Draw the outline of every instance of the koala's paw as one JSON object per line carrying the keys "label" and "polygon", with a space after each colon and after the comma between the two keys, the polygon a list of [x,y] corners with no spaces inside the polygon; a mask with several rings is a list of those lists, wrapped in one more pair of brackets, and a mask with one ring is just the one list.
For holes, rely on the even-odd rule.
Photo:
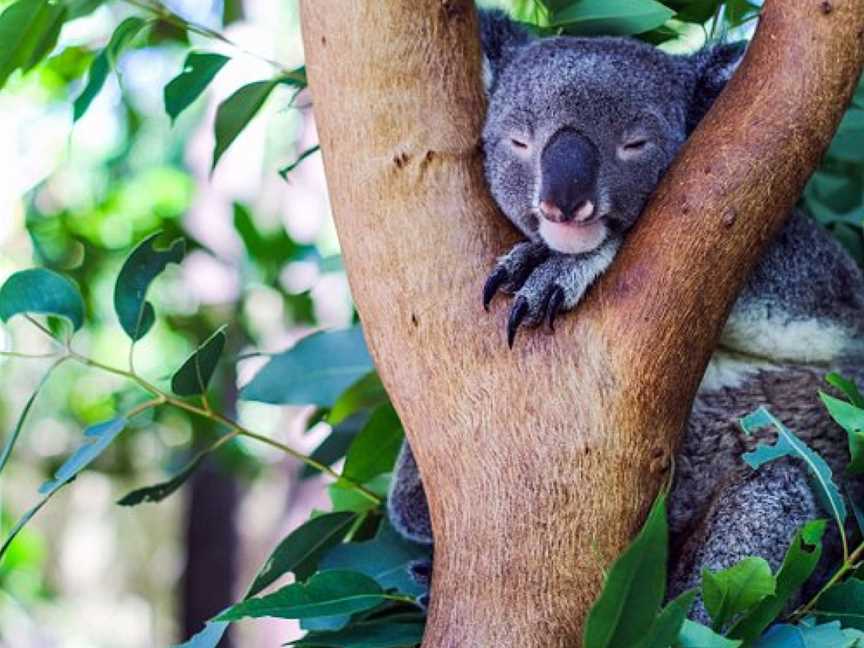
{"label": "koala's paw", "polygon": [[492,300],[499,291],[507,293],[514,293],[520,289],[528,277],[535,268],[549,257],[550,251],[544,244],[528,241],[524,241],[517,244],[505,255],[499,257],[498,262],[486,282],[483,292],[483,306],[488,311]]}

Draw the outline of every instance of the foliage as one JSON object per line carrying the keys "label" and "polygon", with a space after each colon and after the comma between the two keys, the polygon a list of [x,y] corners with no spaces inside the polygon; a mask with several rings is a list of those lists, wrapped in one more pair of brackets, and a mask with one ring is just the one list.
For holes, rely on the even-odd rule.
{"label": "foliage", "polygon": [[[308,635],[293,645],[380,648],[417,645],[422,635],[425,612],[416,601],[426,590],[410,576],[413,564],[430,559],[429,548],[404,541],[387,524],[381,507],[404,431],[373,367],[359,327],[311,334],[284,352],[272,356],[241,393],[242,399],[274,404],[315,405],[319,410],[308,426],[324,421],[332,430],[310,456],[246,427],[218,409],[218,386],[233,339],[252,337],[239,320],[240,307],[217,321],[201,316],[185,331],[196,340],[191,355],[171,374],[168,386],[140,375],[134,364],[136,343],[157,329],[161,314],[148,300],[148,291],[168,265],[182,262],[187,248],[203,248],[197,240],[180,241],[177,220],[189,203],[180,182],[177,194],[137,215],[124,212],[124,191],[148,192],[148,180],[106,194],[87,220],[63,211],[43,215],[35,202],[28,212],[28,227],[43,267],[11,275],[0,289],[0,320],[27,317],[52,343],[52,363],[6,439],[0,459],[2,473],[25,429],[32,404],[59,365],[75,364],[129,381],[124,397],[108,399],[119,413],[106,422],[88,421],[82,446],[62,464],[6,538],[0,552],[9,562],[15,537],[25,538],[26,525],[55,493],[120,443],[128,421],[147,427],[160,412],[168,408],[209,426],[210,434],[198,440],[165,481],[133,490],[117,502],[125,506],[161,501],[182,487],[209,457],[240,453],[238,439],[267,445],[305,463],[305,476],[321,472],[330,479],[331,512],[319,512],[280,541],[241,601],[212,620],[185,647],[217,646],[232,621],[247,617],[270,616],[301,619]],[[660,497],[632,546],[611,567],[605,588],[586,625],[585,646],[681,646],[853,646],[861,639],[862,582],[852,575],[864,549],[846,550],[845,559],[822,592],[789,615],[786,608],[815,569],[821,555],[825,521],[812,521],[799,531],[777,573],[761,561],[751,558],[718,573],[706,572],[700,587],[665,603],[668,533],[664,497]],[[162,89],[165,116],[178,126],[230,62],[242,49],[218,32],[185,19],[156,0],[130,3],[135,7],[97,47],[74,45],[54,53],[62,27],[109,3],[104,0],[14,0],[0,16],[0,88],[37,69],[61,79],[74,122],[84,117],[128,54],[168,37],[186,53],[180,70]],[[512,0],[513,13],[540,34],[633,35],[670,49],[696,32],[708,40],[747,35],[760,5],[748,0]],[[864,263],[861,225],[864,202],[864,91],[861,85],[823,164],[805,190],[803,204]],[[305,67],[292,69],[265,58],[273,74],[246,79],[216,108],[211,172],[268,101],[286,87],[293,93],[291,104],[306,84]],[[277,287],[280,271],[291,261],[312,259],[322,268],[328,267],[312,247],[296,243],[283,230],[262,232],[246,205],[234,205],[234,222],[246,260],[246,281]],[[744,420],[745,430],[768,424],[778,429],[778,442],[747,455],[753,467],[789,455],[805,460],[846,544],[844,502],[825,463],[765,410]],[[847,399],[822,395],[828,411],[849,434],[852,473],[864,470],[864,400],[853,384],[835,375],[829,380]],[[110,323],[128,336],[128,367],[112,366],[79,351],[80,331]],[[119,211],[128,221],[129,238],[143,239],[117,270],[103,260],[112,251],[100,239],[109,215]],[[115,279],[112,317],[105,316],[89,280],[109,267]],[[710,628],[685,619],[698,594],[714,620]],[[308,296],[283,296],[298,321],[309,325]],[[278,172],[286,178],[319,147],[313,145],[289,158]],[[110,180],[126,176],[130,155],[127,149],[110,162]],[[242,5],[234,0],[224,2],[224,25],[242,17]],[[152,176],[160,187],[173,186],[177,178],[164,170]],[[129,107],[129,130],[140,128],[140,119]],[[205,41],[187,52],[189,33]],[[76,261],[81,247],[87,250],[85,262]],[[269,591],[286,577],[294,582]],[[158,240],[174,240],[168,247],[157,247]]]}

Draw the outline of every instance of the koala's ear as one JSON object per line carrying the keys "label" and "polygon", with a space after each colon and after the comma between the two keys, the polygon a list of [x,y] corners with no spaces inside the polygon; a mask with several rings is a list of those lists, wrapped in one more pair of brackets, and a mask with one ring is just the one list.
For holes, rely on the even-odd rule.
{"label": "koala's ear", "polygon": [[484,82],[487,93],[491,91],[500,71],[518,47],[527,43],[531,38],[528,32],[517,23],[509,18],[505,12],[498,10],[479,10],[480,35],[484,58],[483,62]]}
{"label": "koala's ear", "polygon": [[723,44],[707,47],[689,58],[689,62],[694,68],[694,80],[692,94],[687,116],[687,133],[692,132],[711,107],[737,68],[744,55],[746,47],[744,42]]}

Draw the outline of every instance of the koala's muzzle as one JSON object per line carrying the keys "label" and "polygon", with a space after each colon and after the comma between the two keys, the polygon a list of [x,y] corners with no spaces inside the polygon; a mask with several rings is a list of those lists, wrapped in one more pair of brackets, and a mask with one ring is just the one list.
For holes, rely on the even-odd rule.
{"label": "koala's muzzle", "polygon": [[544,218],[556,223],[566,222],[587,223],[592,222],[596,209],[595,189],[599,163],[599,154],[597,148],[589,139],[572,129],[561,129],[552,136],[541,154],[540,162],[541,172],[541,181],[539,199],[539,209]]}

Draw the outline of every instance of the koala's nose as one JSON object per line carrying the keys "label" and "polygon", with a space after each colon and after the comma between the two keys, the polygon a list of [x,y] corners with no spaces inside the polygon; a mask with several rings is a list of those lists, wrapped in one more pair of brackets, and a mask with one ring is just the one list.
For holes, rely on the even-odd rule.
{"label": "koala's nose", "polygon": [[595,197],[599,163],[599,153],[595,145],[585,136],[572,129],[561,129],[552,136],[541,154],[540,165],[541,177],[539,199],[540,212],[543,217],[554,222],[589,222],[595,215],[596,198]]}
{"label": "koala's nose", "polygon": [[585,223],[590,221],[595,211],[595,205],[593,200],[585,199],[580,202],[575,208],[567,212],[563,211],[560,207],[550,201],[544,200],[539,203],[539,209],[543,217],[547,220],[558,223],[573,221],[580,223]]}

